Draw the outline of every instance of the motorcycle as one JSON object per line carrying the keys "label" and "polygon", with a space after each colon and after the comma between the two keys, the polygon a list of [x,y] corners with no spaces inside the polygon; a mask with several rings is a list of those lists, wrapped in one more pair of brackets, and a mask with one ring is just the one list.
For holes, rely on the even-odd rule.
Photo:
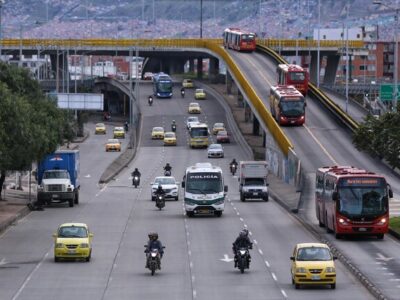
{"label": "motorcycle", "polygon": [[185,95],[185,91],[183,90],[181,90],[181,96],[183,99]]}
{"label": "motorcycle", "polygon": [[[154,275],[156,270],[158,269],[159,271],[161,268],[161,256],[158,249],[151,249],[149,253],[147,253],[146,262],[146,266],[151,272],[152,277]],[[147,245],[145,245],[143,246],[147,248]],[[163,245],[163,249],[165,248]]]}
{"label": "motorcycle", "polygon": [[140,183],[140,180],[139,175],[138,177],[137,175],[133,177],[132,181],[132,185],[136,186],[134,187],[137,188],[137,187]]}
{"label": "motorcycle", "polygon": [[165,176],[171,176],[172,172],[171,174],[171,170],[165,170],[164,175]]}
{"label": "motorcycle", "polygon": [[156,207],[160,209],[158,210],[162,210],[163,207],[165,207],[165,199],[164,195],[156,195]]}
{"label": "motorcycle", "polygon": [[233,176],[235,175],[237,169],[237,165],[235,164],[231,164],[230,166],[230,170]]}
{"label": "motorcycle", "polygon": [[172,132],[176,132],[176,124],[172,124],[171,127]]}
{"label": "motorcycle", "polygon": [[237,267],[243,274],[245,269],[249,269],[250,261],[249,249],[247,248],[240,248],[236,251]]}
{"label": "motorcycle", "polygon": [[153,102],[153,97],[151,96],[148,97],[148,102],[149,106],[152,106]]}

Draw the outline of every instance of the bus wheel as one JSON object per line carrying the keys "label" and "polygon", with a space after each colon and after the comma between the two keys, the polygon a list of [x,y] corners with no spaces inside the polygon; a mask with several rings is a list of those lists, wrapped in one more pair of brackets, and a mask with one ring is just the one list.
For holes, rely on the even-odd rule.
{"label": "bus wheel", "polygon": [[384,238],[384,234],[383,233],[381,234],[377,234],[377,239],[382,240]]}

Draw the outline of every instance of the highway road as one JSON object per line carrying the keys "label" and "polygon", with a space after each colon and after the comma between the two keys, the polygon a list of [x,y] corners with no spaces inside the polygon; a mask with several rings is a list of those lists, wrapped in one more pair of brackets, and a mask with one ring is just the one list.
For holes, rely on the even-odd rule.
{"label": "highway road", "polygon": [[[300,214],[304,219],[315,227],[324,237],[333,242],[374,282],[387,294],[395,298],[400,290],[400,268],[397,260],[400,243],[387,235],[383,241],[367,238],[359,240],[335,240],[331,234],[325,234],[323,229],[318,227],[318,223],[315,215],[314,194],[313,183],[315,179],[315,172],[318,167],[329,165],[351,165],[384,174],[391,185],[395,194],[395,199],[390,202],[391,215],[399,215],[400,209],[399,203],[400,195],[400,186],[398,177],[392,173],[390,169],[377,160],[373,160],[370,156],[355,149],[349,132],[340,124],[318,103],[307,97],[306,122],[303,127],[283,127],[284,132],[294,144],[294,149],[300,159],[307,178],[307,188],[303,193]],[[275,74],[276,70],[275,63],[270,59],[259,53],[239,53],[235,51],[228,51],[267,107],[269,107],[268,98],[270,86],[276,84]]]}
{"label": "highway road", "polygon": [[[325,287],[296,289],[291,285],[289,257],[296,243],[315,241],[312,235],[308,232],[287,212],[274,201],[256,201],[240,202],[237,179],[228,174],[228,162],[233,158],[246,159],[244,149],[233,139],[232,143],[225,146],[225,158],[209,160],[205,149],[193,150],[187,146],[187,133],[184,127],[188,104],[193,98],[193,92],[188,90],[186,98],[156,99],[152,107],[147,106],[146,96],[151,93],[148,85],[141,87],[142,128],[137,155],[129,167],[123,171],[110,183],[99,186],[97,182],[102,172],[118,154],[104,152],[105,137],[92,135],[80,146],[82,186],[80,205],[72,208],[56,206],[33,212],[0,236],[0,299],[174,299],[358,299],[362,300],[373,298],[340,262],[336,263],[338,280],[336,291]],[[207,160],[222,167],[225,173],[225,181],[229,188],[225,210],[222,217],[201,217],[189,218],[184,215],[181,192],[179,201],[167,201],[165,209],[159,211],[150,199],[150,182],[157,176],[162,174],[162,167],[168,161],[173,167],[172,174],[180,181],[187,166]],[[91,262],[54,262],[52,253],[53,241],[51,235],[60,223],[71,221],[86,222],[94,234],[93,253]],[[245,225],[249,228],[254,244],[251,267],[243,274],[233,268],[231,246],[238,233]],[[145,267],[144,246],[149,231],[157,231],[166,248],[161,270],[153,278]],[[168,127],[174,118],[178,125],[178,147],[163,147],[161,141],[150,139],[151,127],[161,125]],[[210,125],[218,121],[227,122],[224,109],[212,98],[200,102],[204,111],[199,117]],[[134,189],[131,185],[130,171],[137,166],[142,173],[141,187]],[[88,129],[93,133],[95,125],[89,124]]]}

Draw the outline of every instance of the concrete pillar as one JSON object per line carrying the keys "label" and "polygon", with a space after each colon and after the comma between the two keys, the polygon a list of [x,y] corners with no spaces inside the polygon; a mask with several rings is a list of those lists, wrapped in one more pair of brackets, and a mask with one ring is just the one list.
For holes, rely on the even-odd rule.
{"label": "concrete pillar", "polygon": [[253,135],[259,135],[260,133],[260,125],[258,119],[255,117],[253,117],[253,129],[252,131]]}
{"label": "concrete pillar", "polygon": [[232,77],[228,71],[226,73],[226,82],[227,92],[228,94],[232,94],[232,87],[233,81]]}
{"label": "concrete pillar", "polygon": [[[317,70],[317,59],[318,61],[317,53],[318,52],[314,51],[312,53],[311,51],[311,56],[310,73],[310,81],[315,84],[317,84],[317,77],[320,71],[321,70]],[[321,66],[322,55],[320,55],[320,64]]]}
{"label": "concrete pillar", "polygon": [[250,121],[252,116],[250,115],[252,115],[251,108],[247,103],[248,102],[244,101],[244,115],[245,113],[244,120],[245,122],[249,122]]}
{"label": "concrete pillar", "polygon": [[238,88],[237,95],[237,103],[238,107],[244,107],[244,100],[243,95],[242,95],[240,90]]}
{"label": "concrete pillar", "polygon": [[203,60],[202,58],[198,58],[197,61],[197,77],[198,79],[202,79],[203,75]]}
{"label": "concrete pillar", "polygon": [[194,71],[194,59],[190,59],[189,62],[189,73],[192,73],[193,75]]}
{"label": "concrete pillar", "polygon": [[327,63],[325,71],[325,73],[323,81],[324,83],[332,85],[335,83],[336,75],[339,64],[340,56],[336,54],[334,55],[328,55],[327,58]]}
{"label": "concrete pillar", "polygon": [[218,82],[219,68],[219,60],[216,58],[210,58],[209,75],[209,76],[211,83],[216,83]]}

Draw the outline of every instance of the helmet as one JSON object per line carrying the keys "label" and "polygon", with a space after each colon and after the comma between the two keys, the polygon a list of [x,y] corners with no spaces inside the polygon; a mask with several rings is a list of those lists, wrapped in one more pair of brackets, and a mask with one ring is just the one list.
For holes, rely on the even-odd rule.
{"label": "helmet", "polygon": [[249,233],[248,229],[244,228],[240,233],[239,235],[242,237],[247,237]]}
{"label": "helmet", "polygon": [[135,171],[138,171],[138,168],[135,168]]}
{"label": "helmet", "polygon": [[153,240],[157,240],[158,238],[158,233],[156,232],[150,232],[148,235],[149,239]]}
{"label": "helmet", "polygon": [[175,120],[173,120],[172,123],[175,123]]}
{"label": "helmet", "polygon": [[162,189],[162,185],[160,183],[158,186],[158,189]]}
{"label": "helmet", "polygon": [[170,166],[170,164],[168,163],[166,163],[166,166]]}

